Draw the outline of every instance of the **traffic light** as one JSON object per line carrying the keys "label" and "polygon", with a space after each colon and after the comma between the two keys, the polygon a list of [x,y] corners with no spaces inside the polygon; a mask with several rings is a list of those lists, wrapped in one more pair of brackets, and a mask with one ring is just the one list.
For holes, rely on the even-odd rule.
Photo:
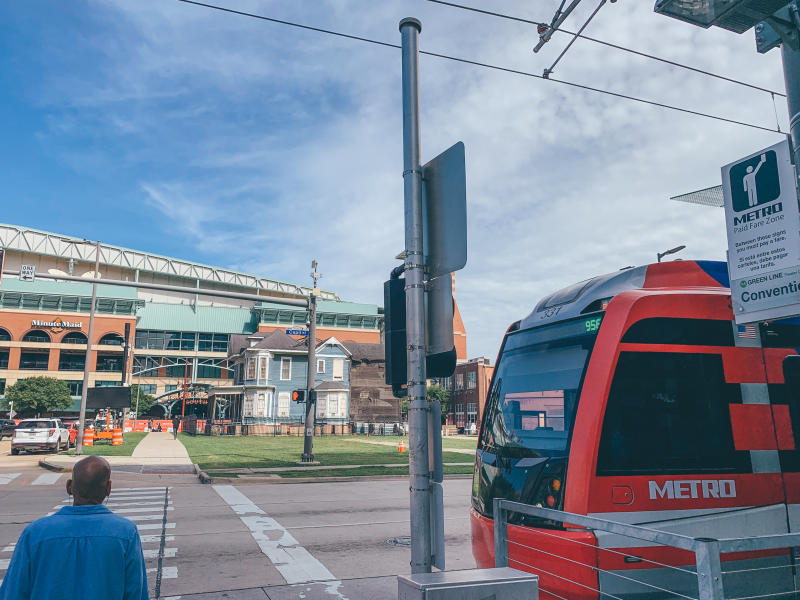
{"label": "traffic light", "polygon": [[304,403],[305,401],[305,397],[306,391],[304,390],[294,390],[292,393],[292,401],[295,402],[300,403]]}

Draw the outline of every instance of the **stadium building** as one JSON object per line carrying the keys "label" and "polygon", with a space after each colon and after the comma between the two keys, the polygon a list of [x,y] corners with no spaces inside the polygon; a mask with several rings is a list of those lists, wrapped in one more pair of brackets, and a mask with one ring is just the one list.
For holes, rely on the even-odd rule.
{"label": "stadium building", "polygon": [[[194,293],[180,293],[104,284],[98,285],[89,386],[119,385],[125,372],[127,382],[140,385],[142,391],[159,397],[165,413],[177,402],[186,381],[196,390],[234,385],[233,369],[229,362],[231,337],[279,331],[303,341],[307,315],[306,310],[274,303],[276,297],[307,298],[310,287],[101,243],[99,272],[101,280],[124,280],[264,295],[264,301],[237,300]],[[0,393],[21,378],[44,375],[67,381],[74,402],[68,413],[79,409],[89,321],[96,245],[83,239],[0,223],[0,247],[5,250],[4,271],[19,272],[23,265],[33,265],[37,274],[86,276],[87,283],[36,278],[27,282],[14,275],[3,275],[0,284]],[[317,340],[333,339],[361,344],[380,344],[384,318],[380,306],[343,301],[335,292],[322,290],[317,304]],[[188,411],[206,415],[207,406],[201,394],[195,395]],[[124,360],[126,324],[129,330],[129,357]]]}

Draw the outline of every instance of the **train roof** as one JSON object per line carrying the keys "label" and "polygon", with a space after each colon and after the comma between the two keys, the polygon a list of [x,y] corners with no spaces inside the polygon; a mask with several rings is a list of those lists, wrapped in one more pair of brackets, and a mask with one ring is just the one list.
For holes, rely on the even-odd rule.
{"label": "train roof", "polygon": [[682,288],[691,287],[716,288],[729,288],[727,263],[718,261],[673,261],[628,268],[582,281],[562,289],[542,299],[530,314],[520,322],[520,328],[524,329],[570,318],[602,310],[605,303],[618,293],[632,289]]}

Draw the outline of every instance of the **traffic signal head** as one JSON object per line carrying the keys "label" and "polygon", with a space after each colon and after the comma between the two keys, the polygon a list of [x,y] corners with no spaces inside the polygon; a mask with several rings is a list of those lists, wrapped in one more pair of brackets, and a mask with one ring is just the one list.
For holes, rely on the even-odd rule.
{"label": "traffic signal head", "polygon": [[301,403],[305,402],[305,390],[293,390],[292,395],[292,401],[294,402]]}

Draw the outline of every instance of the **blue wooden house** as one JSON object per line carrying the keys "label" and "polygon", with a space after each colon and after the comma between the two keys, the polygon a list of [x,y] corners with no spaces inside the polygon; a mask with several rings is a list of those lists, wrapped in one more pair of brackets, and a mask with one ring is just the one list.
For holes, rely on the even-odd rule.
{"label": "blue wooden house", "polygon": [[[242,423],[250,424],[298,423],[304,420],[305,405],[291,402],[292,390],[307,388],[308,339],[298,340],[279,330],[269,332],[231,336],[228,361],[234,372],[234,385],[212,388],[210,395],[227,397],[231,403],[226,416],[236,419],[240,414]],[[334,337],[316,343],[314,372],[315,389],[317,393],[316,421],[334,425],[346,424],[349,419],[350,385],[350,354],[346,347]]]}

